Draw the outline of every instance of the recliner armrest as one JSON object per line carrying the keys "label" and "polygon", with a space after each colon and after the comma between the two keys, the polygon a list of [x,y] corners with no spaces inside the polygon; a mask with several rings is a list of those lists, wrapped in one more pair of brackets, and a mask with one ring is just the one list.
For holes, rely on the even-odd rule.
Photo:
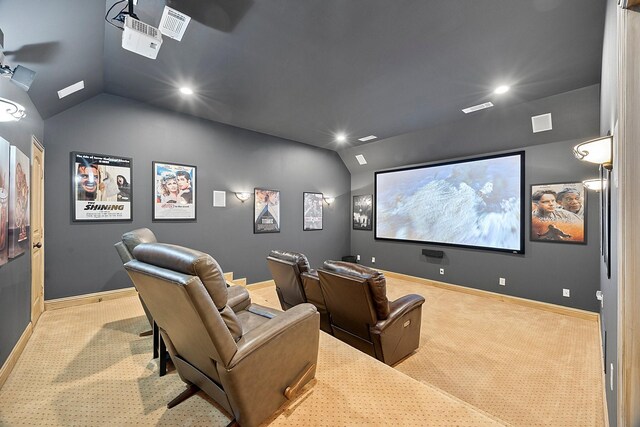
{"label": "recliner armrest", "polygon": [[416,294],[410,294],[399,298],[389,304],[390,309],[390,313],[387,319],[378,321],[375,325],[371,327],[371,332],[379,334],[406,314],[416,308],[420,307],[425,301],[424,297]]}
{"label": "recliner armrest", "polygon": [[269,343],[279,335],[286,334],[287,330],[300,323],[309,322],[315,323],[314,329],[319,331],[319,315],[315,307],[307,302],[293,307],[288,310],[246,333],[242,337],[237,343],[238,349],[226,368],[231,369],[247,357],[265,345]]}
{"label": "recliner armrest", "polygon": [[227,305],[235,312],[237,312],[245,309],[251,305],[251,300],[250,295],[246,288],[242,286],[238,285],[232,285],[227,288],[228,296]]}

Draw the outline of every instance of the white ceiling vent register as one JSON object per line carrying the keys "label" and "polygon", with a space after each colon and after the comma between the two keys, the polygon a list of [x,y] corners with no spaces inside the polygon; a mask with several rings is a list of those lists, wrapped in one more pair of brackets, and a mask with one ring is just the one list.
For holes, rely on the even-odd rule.
{"label": "white ceiling vent register", "polygon": [[122,38],[122,47],[125,49],[146,57],[152,59],[156,59],[159,50],[162,44],[162,37],[159,31],[155,28],[130,16],[126,16],[125,21],[124,30]]}
{"label": "white ceiling vent register", "polygon": [[537,132],[547,131],[552,129],[552,120],[551,113],[531,117],[532,123],[532,127],[533,133],[539,133]]}
{"label": "white ceiling vent register", "polygon": [[354,156],[357,160],[359,164],[359,165],[363,165],[367,164],[367,162],[365,158],[362,154],[358,154]]}
{"label": "white ceiling vent register", "polygon": [[165,6],[160,23],[160,32],[164,35],[178,41],[181,41],[191,17],[167,6]]}
{"label": "white ceiling vent register", "polygon": [[462,111],[466,114],[495,106],[490,102],[485,102],[487,103],[480,104],[466,108],[462,109]]}

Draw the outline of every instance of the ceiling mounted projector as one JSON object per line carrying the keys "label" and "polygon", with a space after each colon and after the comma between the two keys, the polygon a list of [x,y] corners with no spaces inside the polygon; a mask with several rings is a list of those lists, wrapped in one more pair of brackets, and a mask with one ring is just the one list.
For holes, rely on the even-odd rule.
{"label": "ceiling mounted projector", "polygon": [[19,65],[12,69],[8,65],[3,63],[5,57],[3,52],[4,38],[4,34],[0,28],[0,76],[10,78],[12,82],[24,90],[28,91],[35,77],[35,71]]}
{"label": "ceiling mounted projector", "polygon": [[156,59],[160,48],[162,44],[162,36],[158,29],[130,16],[125,16],[124,29],[122,40],[122,47],[125,49],[151,59]]}

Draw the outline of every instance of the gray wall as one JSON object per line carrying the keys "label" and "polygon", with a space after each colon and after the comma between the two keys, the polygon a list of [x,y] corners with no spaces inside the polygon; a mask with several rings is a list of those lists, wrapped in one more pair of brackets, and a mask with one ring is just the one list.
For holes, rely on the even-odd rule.
{"label": "gray wall", "polygon": [[[30,321],[31,287],[31,276],[30,272],[31,262],[28,251],[0,267],[0,366],[4,363]],[[27,93],[21,90],[4,78],[0,78],[0,97],[10,99],[21,104],[26,108],[27,116],[18,122],[0,122],[0,135],[27,155],[31,155],[31,136],[34,135],[43,143],[43,121],[33,105]]]}
{"label": "gray wall", "polygon": [[[47,236],[45,298],[50,299],[115,289],[131,286],[113,246],[123,232],[140,227],[150,227],[162,242],[180,244],[208,252],[220,263],[224,271],[233,271],[236,277],[246,277],[249,283],[271,279],[265,259],[271,249],[285,249],[306,253],[313,267],[328,259],[341,257],[349,252],[350,173],[335,152],[175,113],[111,95],[100,95],[45,121],[45,136],[47,140],[45,198]],[[72,223],[70,213],[70,151],[83,151],[133,157],[133,223]],[[153,160],[197,165],[197,222],[151,222],[152,180],[151,171]],[[228,191],[226,208],[212,208],[212,190],[252,191],[255,186],[281,190],[281,233],[253,235],[253,198],[243,204]],[[338,197],[332,205],[324,207],[324,229],[320,231],[302,231],[302,191],[316,191]]]}
{"label": "gray wall", "polygon": [[[617,423],[617,349],[618,283],[616,264],[618,260],[617,248],[618,238],[618,188],[614,185],[611,190],[612,215],[611,268],[611,278],[607,277],[605,266],[600,258],[601,271],[600,280],[600,286],[604,296],[603,306],[600,312],[602,325],[605,361],[605,386],[610,427],[614,427]],[[601,94],[601,109],[600,134],[605,135],[610,131],[613,135],[616,122],[618,118],[617,105],[617,0],[608,0],[607,4],[603,50]],[[612,172],[617,175],[617,168]],[[613,391],[611,386],[613,374]],[[613,363],[613,372],[610,368]]]}
{"label": "gray wall", "polygon": [[[507,111],[496,111],[455,123],[403,136],[394,141],[388,140],[340,153],[347,164],[351,161],[348,157],[358,151],[365,153],[365,157],[372,160],[364,171],[358,172],[357,166],[352,166],[352,194],[372,194],[375,165],[399,167],[412,163],[409,159],[422,159],[433,155],[436,160],[458,158],[464,155],[493,154],[496,146],[502,149],[524,147],[526,153],[525,176],[525,190],[528,194],[530,184],[561,182],[580,182],[585,179],[597,177],[597,167],[577,160],[572,154],[572,147],[584,137],[592,137],[598,134],[598,87],[594,86],[511,108]],[[373,232],[352,230],[351,249],[354,255],[361,255],[363,264],[370,265],[372,256],[376,258],[375,267],[446,282],[546,302],[594,311],[599,309],[594,293],[599,289],[599,253],[598,198],[592,193],[587,195],[588,215],[587,245],[575,245],[534,242],[528,240],[530,212],[525,212],[525,255],[520,255],[428,245],[373,240]],[[531,134],[530,115],[553,112],[554,130],[541,134]],[[443,260],[428,259],[420,254],[422,248],[442,249],[446,253]],[[570,288],[571,298],[562,298],[562,288]],[[454,146],[447,141],[465,141],[464,147]],[[506,278],[507,285],[503,287],[498,285],[499,276]],[[524,145],[541,141],[550,143],[531,146]],[[441,267],[445,267],[445,276],[438,274]]]}

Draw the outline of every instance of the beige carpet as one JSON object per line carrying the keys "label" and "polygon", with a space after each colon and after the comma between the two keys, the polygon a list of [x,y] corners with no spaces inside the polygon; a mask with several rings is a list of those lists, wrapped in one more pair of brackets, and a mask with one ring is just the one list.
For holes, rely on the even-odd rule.
{"label": "beige carpet", "polygon": [[[185,388],[175,371],[158,378],[156,364],[151,359],[151,338],[137,335],[148,327],[138,298],[130,297],[44,313],[12,374],[0,391],[0,425],[5,426],[187,426],[224,426],[230,421],[211,400],[200,394],[169,410],[165,404]],[[271,421],[273,426],[488,426],[503,425],[498,420],[447,394],[430,385],[421,383],[322,333],[316,382]],[[256,294],[255,300],[263,299]]]}
{"label": "beige carpet", "polygon": [[[604,414],[602,371],[598,321],[587,320],[501,301],[393,278],[387,278],[387,290],[390,300],[409,293],[422,294],[426,300],[423,309],[420,347],[417,352],[394,367],[398,370],[426,385],[435,387],[472,405],[509,425],[520,426],[604,426]],[[254,302],[279,308],[275,287],[252,291]]]}

